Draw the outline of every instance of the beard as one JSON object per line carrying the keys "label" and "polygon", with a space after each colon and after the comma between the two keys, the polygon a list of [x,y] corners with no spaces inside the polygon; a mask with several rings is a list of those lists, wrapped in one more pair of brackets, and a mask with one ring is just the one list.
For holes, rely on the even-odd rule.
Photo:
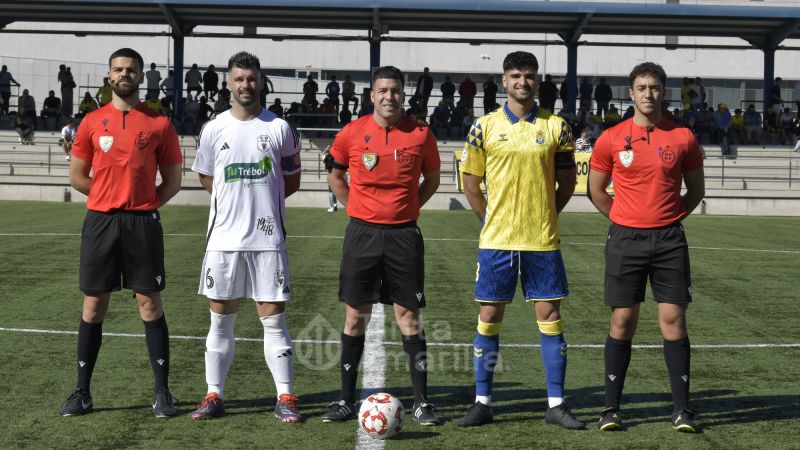
{"label": "beard", "polygon": [[139,89],[139,85],[132,81],[130,81],[128,85],[122,86],[117,83],[110,84],[112,90],[118,97],[126,99],[137,93]]}
{"label": "beard", "polygon": [[235,102],[243,107],[248,108],[260,102],[259,93],[256,90],[250,91],[250,99],[243,98],[238,91],[232,91],[231,93],[233,97]]}

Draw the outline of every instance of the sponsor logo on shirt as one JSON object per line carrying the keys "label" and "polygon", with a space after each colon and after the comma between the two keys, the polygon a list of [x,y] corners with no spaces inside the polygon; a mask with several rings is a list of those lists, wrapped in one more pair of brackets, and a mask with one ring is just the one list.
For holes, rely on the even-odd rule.
{"label": "sponsor logo on shirt", "polygon": [[236,182],[242,180],[261,180],[265,179],[272,169],[273,163],[271,157],[265,157],[256,163],[233,163],[226,166],[224,170],[225,174],[225,182],[228,183]]}

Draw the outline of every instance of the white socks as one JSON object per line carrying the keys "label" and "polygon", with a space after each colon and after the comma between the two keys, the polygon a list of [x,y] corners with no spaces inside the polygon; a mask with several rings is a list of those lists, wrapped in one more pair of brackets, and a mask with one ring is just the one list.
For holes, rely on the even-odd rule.
{"label": "white socks", "polygon": [[234,324],[236,319],[237,313],[227,315],[217,314],[210,310],[210,326],[206,341],[205,363],[206,369],[206,381],[208,385],[208,393],[217,393],[220,397],[224,397],[224,385],[227,374],[232,362],[235,351]]}
{"label": "white socks", "polygon": [[564,401],[563,397],[548,397],[548,404],[549,408],[553,408],[565,402]]}
{"label": "white socks", "polygon": [[293,366],[293,361],[292,342],[285,321],[285,313],[260,318],[264,328],[264,356],[275,383],[278,396],[282,394],[288,394],[292,392]]}
{"label": "white socks", "polygon": [[491,396],[484,396],[476,395],[476,397],[475,402],[479,402],[485,405],[490,406],[491,404]]}

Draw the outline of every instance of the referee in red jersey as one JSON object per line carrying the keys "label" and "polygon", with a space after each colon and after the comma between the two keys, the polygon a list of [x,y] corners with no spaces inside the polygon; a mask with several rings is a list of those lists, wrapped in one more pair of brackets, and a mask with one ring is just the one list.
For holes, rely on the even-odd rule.
{"label": "referee in red jersey", "polygon": [[[177,414],[168,387],[169,359],[168,330],[163,311],[160,293],[165,287],[163,235],[158,208],[177,194],[181,186],[182,156],[176,132],[167,118],[152,111],[139,101],[139,87],[144,78],[142,57],[133,49],[123,48],[110,55],[108,78],[113,93],[111,102],[86,116],[80,124],[74,141],[69,175],[72,187],[88,196],[86,217],[83,225],[80,255],[80,288],[84,295],[82,314],[78,334],[77,357],[77,386],[61,408],[61,416],[81,415],[91,411],[90,381],[102,340],[102,324],[108,309],[111,292],[125,288],[134,291],[145,330],[146,343],[155,380],[153,407],[156,416],[165,417]],[[161,174],[162,182],[156,187],[156,171]]]}
{"label": "referee in red jersey", "polygon": [[[421,233],[416,223],[420,209],[434,194],[440,183],[440,160],[436,140],[428,128],[403,115],[404,93],[404,78],[400,70],[390,65],[376,69],[373,75],[373,86],[370,96],[375,112],[350,123],[336,135],[327,164],[330,171],[328,181],[336,196],[346,207],[351,220],[346,230],[340,273],[339,297],[346,309],[344,330],[341,336],[341,399],[331,404],[321,419],[325,422],[337,422],[355,418],[355,392],[359,362],[364,350],[366,329],[375,303],[393,304],[395,316],[401,333],[404,352],[410,368],[414,399],[413,416],[421,425],[439,425],[440,421],[427,397],[427,366],[426,343],[419,318],[419,309],[425,306],[424,283],[424,247]],[[344,176],[349,169],[349,184]]]}
{"label": "referee in red jersey", "polygon": [[[597,141],[591,159],[591,170],[588,181],[590,198],[598,210],[611,220],[605,251],[605,303],[612,308],[611,328],[605,344],[605,406],[599,421],[599,429],[608,431],[621,428],[620,402],[627,370],[631,356],[631,342],[636,330],[648,278],[658,307],[659,323],[663,338],[664,359],[668,370],[674,405],[671,427],[682,432],[699,432],[689,405],[690,369],[690,344],[686,327],[685,312],[692,299],[688,246],[681,221],[697,207],[704,195],[703,152],[691,131],[679,126],[662,116],[661,108],[667,76],[661,66],[648,62],[635,66],[630,74],[630,97],[634,104],[634,116],[604,132]],[[614,198],[606,192],[610,178],[614,180]],[[682,183],[687,189],[681,196]]]}

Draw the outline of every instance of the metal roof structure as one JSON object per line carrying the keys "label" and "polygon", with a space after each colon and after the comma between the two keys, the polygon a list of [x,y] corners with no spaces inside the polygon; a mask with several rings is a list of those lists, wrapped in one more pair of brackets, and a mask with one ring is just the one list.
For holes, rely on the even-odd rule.
{"label": "metal roof structure", "polygon": [[[766,105],[773,85],[775,52],[786,39],[800,39],[800,6],[693,5],[676,3],[662,4],[529,0],[225,0],[6,0],[0,3],[0,35],[8,25],[17,22],[35,22],[170,25],[177,71],[182,71],[184,37],[191,36],[198,26],[219,26],[242,27],[242,33],[221,34],[228,37],[258,37],[256,27],[361,31],[370,42],[371,67],[377,66],[380,58],[380,41],[395,39],[390,32],[425,31],[467,34],[470,43],[480,44],[482,40],[466,33],[495,33],[500,39],[485,39],[497,43],[505,39],[516,42],[526,35],[548,33],[559,35],[567,49],[569,96],[573,109],[577,83],[577,46],[587,44],[579,40],[586,35],[729,37],[740,38],[764,52],[764,99]],[[464,42],[464,38],[437,37],[429,40],[437,42]],[[93,31],[83,26],[74,33],[92,35]],[[648,45],[640,42],[629,42],[629,46]],[[309,38],[287,35],[282,38]],[[670,48],[681,48],[677,42]],[[57,34],[59,30],[43,32]]]}
{"label": "metal roof structure", "polygon": [[554,33],[569,41],[583,35],[643,35],[739,37],[758,47],[776,47],[785,39],[800,39],[800,7],[691,5],[685,4],[604,3],[530,0],[393,0],[227,0],[223,2],[216,0],[8,0],[0,3],[0,26],[18,22],[108,23],[172,25],[174,33],[188,35],[198,26],[237,26],[353,30],[374,31],[373,36],[384,35],[393,31],[482,32],[504,34]]}

